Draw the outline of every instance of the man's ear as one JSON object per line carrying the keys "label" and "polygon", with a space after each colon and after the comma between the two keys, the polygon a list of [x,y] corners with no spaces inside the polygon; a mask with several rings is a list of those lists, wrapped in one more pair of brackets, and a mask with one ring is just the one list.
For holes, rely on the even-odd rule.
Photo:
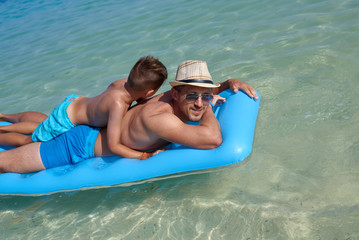
{"label": "man's ear", "polygon": [[178,92],[175,88],[171,88],[171,94],[172,98],[176,101],[178,101],[179,98],[178,93]]}

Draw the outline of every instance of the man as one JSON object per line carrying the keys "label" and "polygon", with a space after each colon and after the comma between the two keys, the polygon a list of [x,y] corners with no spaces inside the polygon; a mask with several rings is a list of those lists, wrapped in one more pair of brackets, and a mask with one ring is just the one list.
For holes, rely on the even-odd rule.
{"label": "man", "polygon": [[[179,65],[175,81],[170,82],[172,89],[165,93],[160,94],[150,100],[146,104],[137,105],[126,114],[123,120],[121,139],[122,144],[134,149],[143,150],[155,149],[163,146],[171,142],[176,143],[194,148],[207,149],[218,147],[222,143],[220,128],[219,124],[213,113],[212,108],[218,100],[223,101],[217,94],[224,90],[229,88],[236,92],[239,89],[243,90],[251,97],[258,99],[256,92],[250,85],[241,81],[233,79],[228,80],[221,84],[214,84],[205,62],[197,61],[185,61]],[[189,125],[185,123],[191,121],[196,122],[202,120],[198,126]]]}
{"label": "man", "polygon": [[[180,64],[177,71],[176,80],[171,82],[172,89],[132,108],[126,114],[121,123],[121,131],[120,142],[128,147],[141,151],[145,151],[162,147],[171,142],[180,144],[195,148],[208,149],[218,147],[222,142],[220,127],[211,107],[219,101],[225,100],[216,94],[228,88],[235,91],[243,90],[251,97],[258,99],[256,92],[250,85],[239,80],[231,79],[221,84],[214,84],[208,70],[206,63],[201,61],[187,61]],[[107,140],[107,132],[105,128],[99,129],[88,126],[78,126],[55,139],[44,143],[34,143],[0,153],[0,172],[31,172],[68,164],[72,164],[96,156],[104,156],[113,154],[110,149]],[[161,149],[154,152],[142,153],[141,160],[162,151]],[[187,121],[201,121],[197,126],[186,124]]]}

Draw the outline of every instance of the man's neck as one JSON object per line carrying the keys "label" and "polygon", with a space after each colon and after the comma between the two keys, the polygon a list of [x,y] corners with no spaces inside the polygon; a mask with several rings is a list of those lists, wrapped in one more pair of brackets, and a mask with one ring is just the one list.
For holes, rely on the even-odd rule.
{"label": "man's neck", "polygon": [[185,123],[189,121],[189,120],[182,112],[179,108],[177,104],[175,103],[173,99],[168,103],[172,106],[173,112],[173,114],[178,117],[181,121]]}

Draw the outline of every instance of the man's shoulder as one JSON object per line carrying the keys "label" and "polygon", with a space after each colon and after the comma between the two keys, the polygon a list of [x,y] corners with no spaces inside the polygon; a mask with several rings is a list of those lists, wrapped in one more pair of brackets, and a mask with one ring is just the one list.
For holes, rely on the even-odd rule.
{"label": "man's shoulder", "polygon": [[176,116],[173,114],[173,110],[172,105],[166,102],[149,102],[137,110],[142,121],[152,124],[156,123],[161,122],[166,119],[171,118],[171,116]]}
{"label": "man's shoulder", "polygon": [[173,113],[173,109],[171,104],[167,102],[157,101],[153,102],[149,102],[145,104],[144,105],[142,111],[150,115],[152,115],[162,113]]}
{"label": "man's shoulder", "polygon": [[175,114],[174,115],[173,108],[167,103],[153,103],[149,104],[146,104],[146,107],[141,110],[139,116],[140,114],[140,117],[141,121],[146,128],[151,130],[152,131],[156,132],[160,129],[165,128],[165,126],[176,124],[178,120],[179,120]]}

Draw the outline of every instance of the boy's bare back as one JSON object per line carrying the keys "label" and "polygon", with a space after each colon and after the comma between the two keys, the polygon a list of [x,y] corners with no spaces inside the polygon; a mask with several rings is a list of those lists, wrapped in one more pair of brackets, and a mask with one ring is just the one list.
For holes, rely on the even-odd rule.
{"label": "boy's bare back", "polygon": [[123,117],[130,105],[135,99],[130,94],[125,87],[127,80],[126,78],[115,81],[109,85],[105,91],[98,95],[92,98],[81,96],[74,100],[69,106],[67,110],[68,115],[73,124],[78,125],[88,125],[96,127],[105,127],[108,123],[110,110],[116,107],[119,112],[118,116]]}

